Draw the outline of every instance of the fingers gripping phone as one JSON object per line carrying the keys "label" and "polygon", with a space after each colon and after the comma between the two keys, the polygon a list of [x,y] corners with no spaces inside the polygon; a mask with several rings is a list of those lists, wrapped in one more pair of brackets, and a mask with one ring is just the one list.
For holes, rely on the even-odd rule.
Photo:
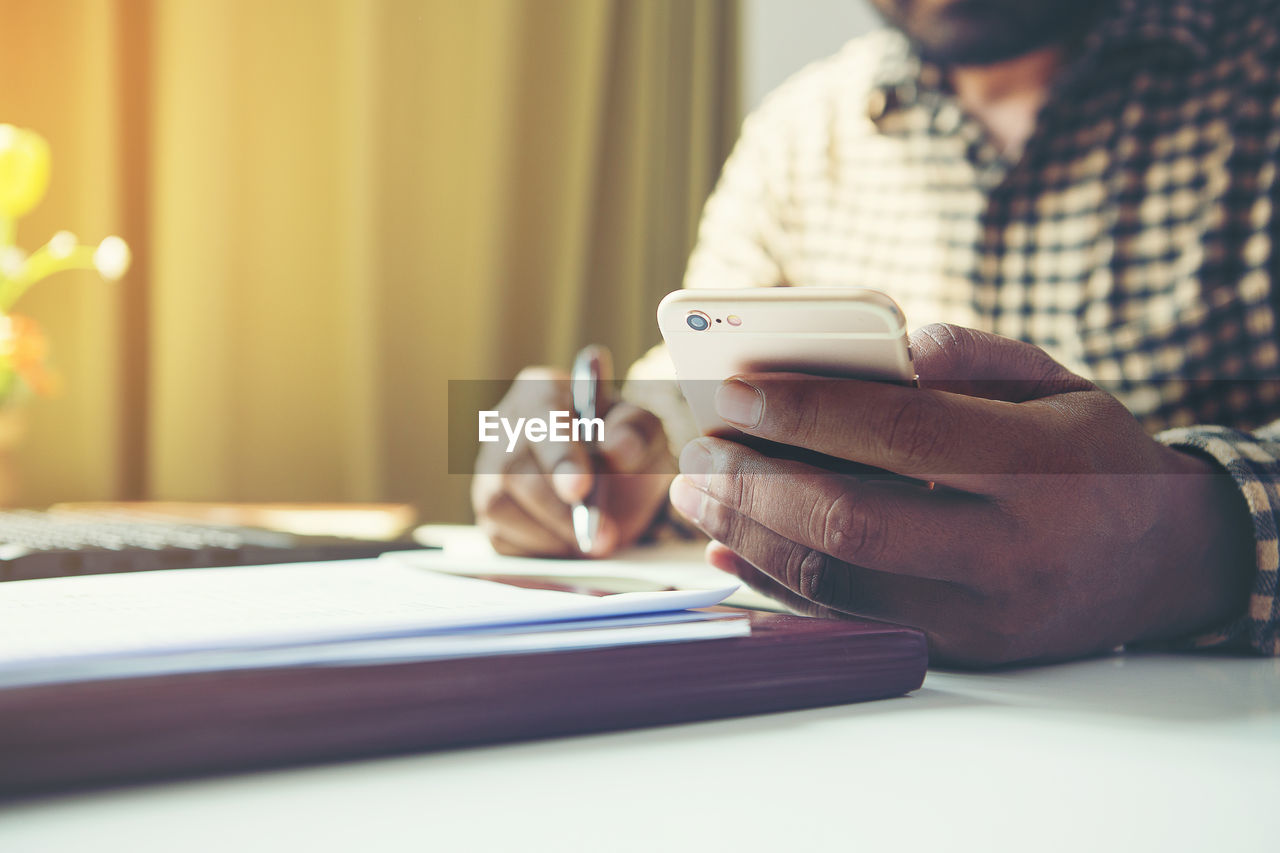
{"label": "fingers gripping phone", "polygon": [[737,434],[717,416],[713,399],[721,382],[737,374],[756,372],[791,372],[826,377],[851,378],[913,384],[915,379],[904,316],[892,299],[881,292],[862,288],[778,288],[735,290],[680,290],[667,295],[658,306],[658,324],[676,369],[679,385],[692,409],[699,429],[706,434]]}

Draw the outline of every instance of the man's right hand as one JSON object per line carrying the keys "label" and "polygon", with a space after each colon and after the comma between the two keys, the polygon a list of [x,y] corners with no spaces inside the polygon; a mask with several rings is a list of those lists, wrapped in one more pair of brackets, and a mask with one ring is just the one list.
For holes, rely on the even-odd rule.
{"label": "man's right hand", "polygon": [[[504,442],[483,444],[470,494],[477,521],[500,554],[559,557],[580,555],[573,529],[570,509],[591,491],[595,478],[601,478],[594,498],[602,513],[600,530],[589,556],[605,556],[641,537],[668,500],[668,487],[678,469],[660,420],[649,411],[618,401],[605,414],[604,438],[595,462],[600,473],[593,473],[593,462],[584,446],[576,443],[530,442],[522,435],[509,453]],[[504,417],[548,417],[550,412],[572,409],[568,374],[548,368],[530,368],[523,370],[497,408]]]}

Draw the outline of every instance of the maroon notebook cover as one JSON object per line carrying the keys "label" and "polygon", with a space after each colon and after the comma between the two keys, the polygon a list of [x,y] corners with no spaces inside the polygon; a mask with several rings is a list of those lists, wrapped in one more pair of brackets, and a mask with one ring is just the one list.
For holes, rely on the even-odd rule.
{"label": "maroon notebook cover", "polygon": [[752,613],[753,636],[729,639],[383,665],[244,670],[0,689],[0,796],[12,797],[76,788],[675,723],[895,697],[920,687],[928,661],[925,637],[914,629],[870,622],[815,619],[771,613]]}

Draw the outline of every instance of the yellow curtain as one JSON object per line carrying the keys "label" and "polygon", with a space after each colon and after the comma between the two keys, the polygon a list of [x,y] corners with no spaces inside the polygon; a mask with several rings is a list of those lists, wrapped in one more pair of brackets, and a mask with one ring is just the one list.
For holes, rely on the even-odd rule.
{"label": "yellow curtain", "polygon": [[510,377],[526,362],[566,363],[587,340],[609,343],[623,364],[657,339],[652,316],[659,296],[678,285],[698,213],[737,128],[737,17],[731,0],[46,0],[0,0],[0,120],[39,130],[54,148],[51,194],[18,232],[28,249],[62,227],[93,240],[114,231],[133,244],[138,263],[123,283],[104,286],[87,274],[43,283],[21,306],[50,333],[66,388],[62,396],[29,405],[29,432],[19,451],[23,502],[130,497],[212,500],[406,500],[433,518],[466,518],[465,477],[446,475],[447,380]]}

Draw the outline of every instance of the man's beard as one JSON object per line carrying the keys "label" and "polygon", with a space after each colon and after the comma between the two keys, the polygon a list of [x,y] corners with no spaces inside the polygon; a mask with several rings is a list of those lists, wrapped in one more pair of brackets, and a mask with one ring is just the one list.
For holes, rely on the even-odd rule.
{"label": "man's beard", "polygon": [[914,44],[924,59],[943,65],[989,65],[1024,55],[1040,48],[1074,39],[1092,23],[1098,11],[1108,0],[872,0],[873,5],[891,25],[903,31]]}

